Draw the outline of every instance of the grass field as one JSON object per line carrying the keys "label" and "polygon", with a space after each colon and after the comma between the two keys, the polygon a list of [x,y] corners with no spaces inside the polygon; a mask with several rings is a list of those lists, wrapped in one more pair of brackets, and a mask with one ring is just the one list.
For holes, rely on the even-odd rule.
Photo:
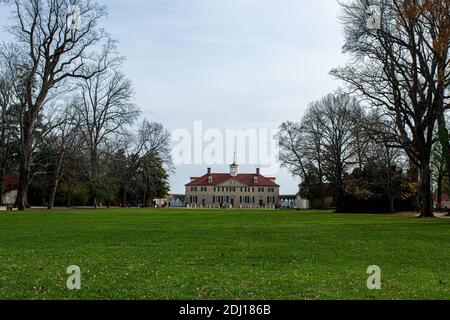
{"label": "grass field", "polygon": [[[30,211],[23,214],[0,212],[0,299],[433,299],[450,299],[450,219],[424,220],[403,216],[343,215],[315,212],[248,210],[237,211],[149,210],[127,210],[115,209],[92,211]],[[82,290],[70,292],[66,287],[66,268],[71,265],[80,266],[82,273]],[[382,291],[369,291],[366,286],[367,276],[366,271],[369,265],[379,265],[382,270]]]}

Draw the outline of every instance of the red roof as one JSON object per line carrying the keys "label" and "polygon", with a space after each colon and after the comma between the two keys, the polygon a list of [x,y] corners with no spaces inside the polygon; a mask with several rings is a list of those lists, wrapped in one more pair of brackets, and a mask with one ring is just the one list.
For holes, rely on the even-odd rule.
{"label": "red roof", "polygon": [[14,173],[8,173],[10,174],[4,176],[3,180],[2,189],[4,192],[8,192],[12,190],[16,190],[18,187],[18,174],[13,172]]}
{"label": "red roof", "polygon": [[[210,173],[198,178],[190,178],[194,180],[189,183],[185,185],[188,187],[193,186],[216,186],[221,184],[227,181],[232,179],[236,180],[246,186],[259,187],[257,186],[264,187],[278,187],[280,186],[268,178],[261,175],[251,174],[238,174],[235,178],[229,174],[225,174],[219,173],[221,174]],[[213,177],[212,183],[209,183],[208,178]],[[258,183],[255,183],[254,178],[258,176]]]}
{"label": "red roof", "polygon": [[[442,194],[442,201],[445,202],[449,202],[450,198],[448,194]],[[434,196],[433,194],[433,201],[436,202],[438,197],[436,193]]]}

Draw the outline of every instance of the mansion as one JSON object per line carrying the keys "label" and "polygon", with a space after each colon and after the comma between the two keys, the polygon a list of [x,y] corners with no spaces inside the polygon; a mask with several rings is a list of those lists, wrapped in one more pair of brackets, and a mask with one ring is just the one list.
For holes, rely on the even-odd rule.
{"label": "mansion", "polygon": [[230,173],[212,173],[211,168],[208,168],[207,173],[200,177],[192,177],[190,182],[186,186],[185,205],[190,207],[205,208],[260,208],[277,207],[280,203],[280,186],[275,182],[276,178],[266,177],[260,174],[260,169],[257,169],[255,173],[238,174],[238,165],[234,162],[230,167]]}

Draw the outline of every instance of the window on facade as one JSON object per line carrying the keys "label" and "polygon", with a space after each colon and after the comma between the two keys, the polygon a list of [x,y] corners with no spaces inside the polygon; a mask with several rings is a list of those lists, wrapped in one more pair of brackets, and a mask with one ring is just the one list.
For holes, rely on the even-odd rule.
{"label": "window on facade", "polygon": [[267,197],[267,203],[270,204],[275,204],[276,202],[276,201],[275,197]]}
{"label": "window on facade", "polygon": [[211,184],[213,183],[213,177],[209,176],[211,177],[208,177],[208,183]]}
{"label": "window on facade", "polygon": [[197,187],[191,187],[191,191],[194,192],[196,192],[198,190]]}

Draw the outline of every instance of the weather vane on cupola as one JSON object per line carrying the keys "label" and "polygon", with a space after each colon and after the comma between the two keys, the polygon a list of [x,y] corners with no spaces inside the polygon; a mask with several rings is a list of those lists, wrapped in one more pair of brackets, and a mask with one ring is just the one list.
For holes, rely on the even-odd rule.
{"label": "weather vane on cupola", "polygon": [[236,156],[236,151],[234,154],[233,162],[230,166],[230,175],[234,177],[236,177],[238,174],[238,168]]}

